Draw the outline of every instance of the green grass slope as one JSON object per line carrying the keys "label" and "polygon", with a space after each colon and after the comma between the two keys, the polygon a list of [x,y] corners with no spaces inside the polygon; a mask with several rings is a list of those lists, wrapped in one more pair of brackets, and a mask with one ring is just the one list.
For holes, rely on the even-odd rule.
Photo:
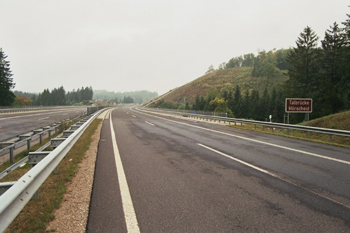
{"label": "green grass slope", "polygon": [[284,75],[276,78],[260,77],[252,77],[252,67],[237,67],[235,68],[226,69],[222,70],[218,70],[198,78],[178,88],[164,98],[164,101],[176,104],[176,103],[183,102],[185,97],[190,103],[194,102],[197,95],[202,96],[206,95],[207,91],[211,89],[216,89],[220,92],[224,90],[231,91],[235,89],[236,85],[239,85],[243,94],[246,90],[250,90],[257,89],[261,95],[266,86],[270,90],[274,85],[283,83],[289,78]]}
{"label": "green grass slope", "polygon": [[310,121],[308,125],[311,126],[317,127],[334,129],[345,130],[350,130],[350,111],[346,111],[344,112],[343,112],[327,116]]}
{"label": "green grass slope", "polygon": [[[332,129],[345,130],[349,131],[350,129],[350,111],[347,111],[343,112],[327,116],[313,120],[308,123],[308,127],[309,126],[324,128],[328,128]],[[337,144],[346,146],[350,147],[350,137],[338,136],[333,136],[332,138],[332,142]],[[317,140],[322,141],[328,142],[330,138],[329,139],[329,135],[321,134],[311,133],[310,138]]]}

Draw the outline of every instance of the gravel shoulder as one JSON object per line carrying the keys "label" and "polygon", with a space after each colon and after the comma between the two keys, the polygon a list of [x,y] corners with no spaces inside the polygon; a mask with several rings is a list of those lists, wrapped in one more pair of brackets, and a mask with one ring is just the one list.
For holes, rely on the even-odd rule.
{"label": "gravel shoulder", "polygon": [[46,230],[48,232],[85,232],[88,217],[91,193],[93,184],[96,158],[102,123],[102,121],[95,132],[92,136],[92,140],[89,148],[79,166],[78,172],[71,182],[67,184],[67,191],[64,196],[63,201],[59,209],[55,210],[54,213],[55,219],[48,224]]}

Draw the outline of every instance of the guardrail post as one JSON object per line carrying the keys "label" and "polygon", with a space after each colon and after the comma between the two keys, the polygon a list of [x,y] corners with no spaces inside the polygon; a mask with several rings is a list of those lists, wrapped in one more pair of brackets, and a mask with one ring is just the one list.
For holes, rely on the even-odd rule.
{"label": "guardrail post", "polygon": [[306,131],[306,138],[308,138],[308,131]]}
{"label": "guardrail post", "polygon": [[31,138],[28,138],[27,141],[27,150],[30,150],[30,144]]}
{"label": "guardrail post", "polygon": [[30,146],[31,136],[25,135],[19,135],[20,140],[26,140],[27,142],[27,150],[31,149],[30,148]]}
{"label": "guardrail post", "polygon": [[33,130],[34,135],[35,134],[39,134],[40,142],[41,145],[42,143],[42,138],[43,130],[41,129],[37,130]]}
{"label": "guardrail post", "polygon": [[257,126],[258,125],[254,124],[255,129],[256,131]]}
{"label": "guardrail post", "polygon": [[330,135],[330,143],[332,143],[332,135],[330,133],[329,137]]}
{"label": "guardrail post", "polygon": [[13,164],[14,162],[14,155],[13,150],[14,152],[14,146],[12,147],[10,147],[9,151],[10,149],[10,164]]}
{"label": "guardrail post", "polygon": [[33,194],[32,199],[33,200],[38,200],[39,198],[39,190],[38,190]]}
{"label": "guardrail post", "polygon": [[53,124],[50,126],[54,127],[55,133],[56,135],[57,133],[57,126],[58,128],[57,124]]}
{"label": "guardrail post", "polygon": [[13,164],[14,162],[14,155],[13,150],[14,152],[15,143],[13,142],[1,142],[0,144],[0,148],[5,148],[9,149],[10,157],[10,163]]}

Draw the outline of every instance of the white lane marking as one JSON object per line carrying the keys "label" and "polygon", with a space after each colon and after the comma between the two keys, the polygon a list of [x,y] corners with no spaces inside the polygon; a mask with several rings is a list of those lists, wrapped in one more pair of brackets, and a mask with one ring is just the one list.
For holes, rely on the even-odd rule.
{"label": "white lane marking", "polygon": [[215,130],[205,128],[181,122],[179,122],[160,117],[158,116],[152,115],[145,113],[138,109],[139,112],[141,113],[161,119],[180,124],[209,131],[221,134],[246,140],[266,145],[283,149],[300,153],[309,155],[315,157],[322,158],[328,160],[350,165],[350,161],[347,161],[339,159],[329,157],[313,153],[300,150],[288,147],[278,145],[253,139],[227,133]]}
{"label": "white lane marking", "polygon": [[48,119],[50,117],[46,117],[38,119],[39,120],[40,120]]}
{"label": "white lane marking", "polygon": [[155,125],[147,121],[145,121],[146,123],[152,126],[156,126]]}
{"label": "white lane marking", "polygon": [[117,172],[120,191],[121,195],[122,203],[127,230],[129,232],[136,232],[134,233],[140,232],[140,231],[137,220],[136,215],[130,193],[125,174],[121,159],[117,145],[115,133],[113,127],[112,117],[110,115],[110,120],[111,134],[114,153],[115,157]]}
{"label": "white lane marking", "polygon": [[219,151],[212,148],[199,143],[197,143],[198,145],[214,152],[230,159],[240,163],[256,170],[276,178],[295,186],[312,193],[318,196],[326,199],[330,201],[338,204],[350,209],[350,207],[343,203],[333,199],[309,189],[302,186],[286,179],[280,176],[270,172],[264,169],[258,167],[249,163],[245,162],[241,160],[228,155],[224,153]]}
{"label": "white lane marking", "polygon": [[66,114],[61,114],[63,115],[67,115],[69,113],[64,113]]}
{"label": "white lane marking", "polygon": [[136,118],[135,114],[134,116],[133,114],[132,117]]}
{"label": "white lane marking", "polygon": [[224,153],[219,151],[212,148],[199,143],[196,143],[200,146],[212,151],[216,153],[224,156],[230,159],[245,165],[259,171],[274,177],[278,177],[278,176],[268,171],[251,164],[243,161],[239,159],[232,157]]}

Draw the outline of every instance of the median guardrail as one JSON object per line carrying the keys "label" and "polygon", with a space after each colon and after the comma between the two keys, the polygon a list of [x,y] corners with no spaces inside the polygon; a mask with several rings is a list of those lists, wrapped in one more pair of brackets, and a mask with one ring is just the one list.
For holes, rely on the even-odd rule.
{"label": "median guardrail", "polygon": [[71,134],[52,151],[47,155],[30,170],[17,181],[10,184],[10,188],[0,196],[0,232],[2,232],[6,229],[35,194],[41,185],[54,170],[84,132],[92,122],[103,110],[100,110],[91,116],[89,119],[85,119],[84,123]]}

